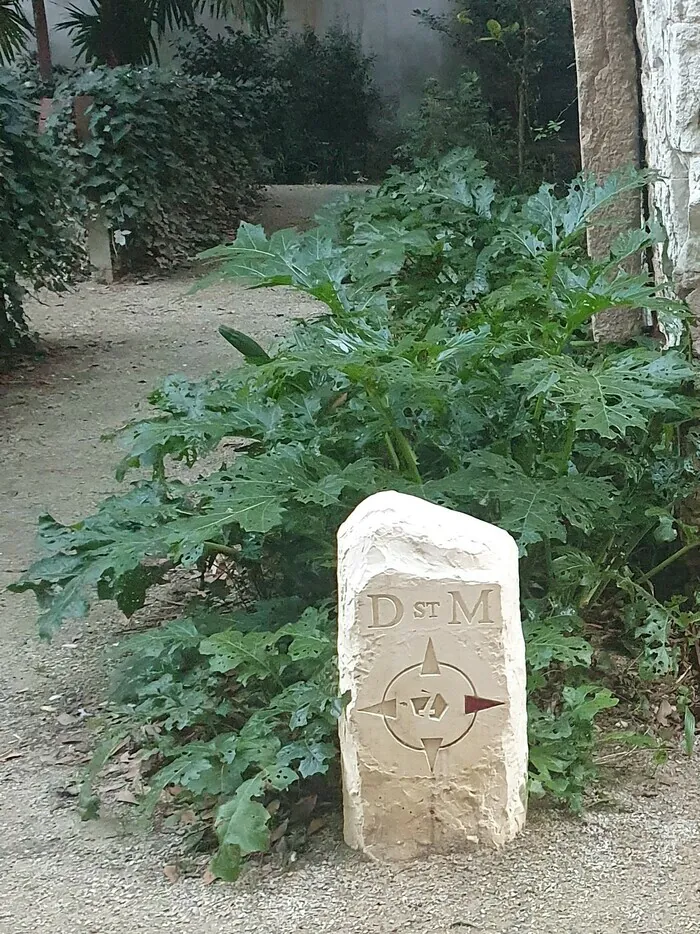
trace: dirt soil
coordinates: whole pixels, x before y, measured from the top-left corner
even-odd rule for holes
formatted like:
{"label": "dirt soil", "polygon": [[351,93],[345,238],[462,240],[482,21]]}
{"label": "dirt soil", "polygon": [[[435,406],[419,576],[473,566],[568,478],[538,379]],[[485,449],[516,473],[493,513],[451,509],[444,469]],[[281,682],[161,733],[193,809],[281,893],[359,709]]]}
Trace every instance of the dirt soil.
{"label": "dirt soil", "polygon": [[[125,625],[113,608],[101,607],[85,622],[68,625],[50,647],[36,637],[34,600],[2,593],[0,599],[0,933],[47,932],[54,934],[245,934],[289,934],[312,931],[322,934],[507,934],[677,934],[700,930],[700,760],[677,755],[656,772],[622,762],[601,789],[599,805],[578,820],[534,808],[526,833],[503,852],[470,851],[400,867],[377,866],[346,850],[335,831],[328,831],[286,871],[260,869],[235,886],[204,885],[199,877],[168,881],[164,871],[178,853],[172,835],[134,832],[128,806],[109,808],[101,821],[82,823],[75,810],[75,779],[96,736],[86,724],[101,713],[106,684],[104,651]],[[215,334],[220,323],[231,323],[266,343],[305,307],[291,294],[218,287],[192,295],[187,281],[174,279],[102,287],[86,284],[74,294],[32,307],[32,321],[49,349],[46,358],[20,368],[0,383],[2,466],[0,470],[0,586],[11,583],[35,555],[35,517],[46,510],[65,522],[83,516],[116,485],[112,473],[118,452],[99,437],[144,409],[146,392],[165,375],[178,372],[193,376],[230,364],[236,353]],[[276,194],[285,219],[307,217],[319,192]]]}

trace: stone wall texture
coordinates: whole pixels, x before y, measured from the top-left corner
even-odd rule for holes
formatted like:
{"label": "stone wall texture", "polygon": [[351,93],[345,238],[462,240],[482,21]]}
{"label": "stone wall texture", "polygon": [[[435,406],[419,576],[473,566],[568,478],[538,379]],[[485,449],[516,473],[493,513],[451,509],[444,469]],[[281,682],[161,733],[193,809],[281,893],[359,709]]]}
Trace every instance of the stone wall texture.
{"label": "stone wall texture", "polygon": [[662,178],[653,185],[651,195],[652,207],[663,224],[668,238],[666,263],[661,253],[657,257],[657,279],[672,279],[680,296],[687,299],[696,316],[700,318],[700,0],[637,0],[638,35],[641,58],[641,80],[645,125],[646,156],[648,165],[661,173]]}

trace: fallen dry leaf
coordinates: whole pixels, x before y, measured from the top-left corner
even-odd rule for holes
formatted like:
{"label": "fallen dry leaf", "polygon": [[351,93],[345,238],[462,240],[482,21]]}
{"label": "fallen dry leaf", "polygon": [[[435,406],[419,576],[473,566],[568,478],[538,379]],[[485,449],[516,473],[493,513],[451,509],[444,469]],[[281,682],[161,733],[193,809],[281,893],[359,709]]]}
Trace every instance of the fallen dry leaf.
{"label": "fallen dry leaf", "polygon": [[315,818],[309,822],[307,830],[307,835],[312,835],[319,831],[325,826],[325,818]]}
{"label": "fallen dry leaf", "polygon": [[138,755],[130,759],[126,773],[129,779],[133,780],[141,777],[144,765],[147,760]]}
{"label": "fallen dry leaf", "polygon": [[665,697],[660,703],[656,713],[656,719],[660,726],[665,727],[669,726],[669,719],[675,712],[674,708]]}
{"label": "fallen dry leaf", "polygon": [[208,868],[204,873],[202,877],[202,881],[204,885],[210,885],[215,882],[217,878],[215,874]]}
{"label": "fallen dry leaf", "polygon": [[131,804],[138,804],[137,799],[132,792],[127,789],[124,789],[115,796],[117,801],[124,803]]}
{"label": "fallen dry leaf", "polygon": [[317,794],[312,794],[297,801],[292,807],[290,816],[293,821],[304,821],[312,814],[317,802]]}
{"label": "fallen dry leaf", "polygon": [[283,837],[287,829],[289,822],[288,820],[285,820],[272,831],[270,835],[270,843],[272,844],[279,840],[282,836]]}
{"label": "fallen dry leaf", "polygon": [[180,874],[179,868],[177,864],[169,864],[163,867],[163,874],[169,883],[173,884],[179,880]]}

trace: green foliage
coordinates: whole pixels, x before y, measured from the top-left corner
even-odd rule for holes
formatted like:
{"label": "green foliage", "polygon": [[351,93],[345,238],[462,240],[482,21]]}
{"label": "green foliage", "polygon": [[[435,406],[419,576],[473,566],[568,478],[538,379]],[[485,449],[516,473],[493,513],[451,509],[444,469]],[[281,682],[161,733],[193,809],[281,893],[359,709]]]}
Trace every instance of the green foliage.
{"label": "green foliage", "polygon": [[194,75],[221,75],[232,82],[244,81],[255,88],[258,102],[255,131],[268,162],[271,179],[276,183],[329,182],[351,181],[365,172],[376,140],[376,127],[382,109],[381,100],[372,78],[372,60],[365,55],[357,37],[335,28],[320,37],[310,29],[300,33],[280,33],[254,37],[228,27],[223,36],[213,37],[203,29],[196,30],[180,51],[185,71]]}
{"label": "green foliage", "polygon": [[233,15],[249,24],[253,31],[269,34],[271,27],[281,19],[284,7],[283,0],[89,0],[89,10],[71,3],[66,7],[67,17],[56,27],[70,34],[76,55],[88,63],[115,66],[128,64],[142,66],[159,62],[158,43],[167,29],[193,27],[198,12],[207,11],[212,17]]}
{"label": "green foliage", "polygon": [[[67,616],[84,615],[93,599],[113,599],[133,613],[166,571],[196,566],[202,576],[202,602],[188,617],[128,641],[116,693],[129,721],[149,729],[161,769],[150,779],[152,805],[166,786],[177,786],[189,807],[217,806],[215,873],[232,879],[245,855],[267,847],[270,828],[334,759],[334,721],[340,709],[333,666],[336,529],[358,502],[377,490],[395,488],[505,526],[518,540],[529,675],[532,791],[581,807],[584,789],[595,775],[593,757],[600,717],[617,703],[600,662],[612,648],[640,662],[641,677],[659,677],[683,659],[698,627],[691,579],[676,577],[676,599],[662,601],[655,588],[696,541],[679,516],[697,481],[694,368],[680,349],[663,351],[643,337],[629,347],[597,346],[590,338],[590,317],[604,307],[680,310],[644,279],[624,272],[622,257],[654,240],[649,230],[622,239],[609,261],[592,262],[584,255],[584,236],[602,206],[643,179],[623,175],[600,186],[578,178],[560,200],[547,185],[530,199],[503,199],[471,152],[458,152],[406,175],[393,171],[378,192],[331,209],[318,230],[272,234],[243,223],[234,242],[208,252],[213,278],[244,280],[254,287],[288,286],[318,299],[318,313],[265,352],[232,328],[226,335],[244,364],[193,384],[174,376],[152,395],[153,417],[128,425],[118,436],[126,454],[118,471],[149,467],[154,477],[103,503],[94,516],[67,528],[45,518],[42,533],[48,553],[13,589],[35,591],[42,605],[42,629],[51,633]],[[239,451],[230,463],[187,483],[171,477],[171,461],[193,462],[233,438]],[[695,699],[685,698],[687,743]]]}
{"label": "green foliage", "polygon": [[[125,68],[98,68],[67,78],[56,88],[56,106],[47,130],[70,177],[71,187],[82,196],[84,213],[101,214],[114,232],[114,248],[121,262],[129,268],[152,263],[164,266],[185,262],[197,251],[223,238],[252,207],[262,171],[259,153],[249,131],[254,100],[246,89],[237,89],[220,78],[193,78],[157,68],[135,69]],[[73,116],[73,99],[84,96],[93,99],[87,114],[89,140],[80,140]]]}
{"label": "green foliage", "polygon": [[[419,149],[431,135],[437,142],[440,125],[448,123],[450,113],[455,113],[455,129],[446,143],[476,146],[480,156],[489,161],[489,170],[505,185],[528,189],[542,179],[561,180],[571,177],[578,165],[578,125],[576,107],[577,94],[571,14],[569,0],[471,0],[468,4],[455,0],[454,9],[439,15],[425,9],[415,11],[425,24],[443,35],[455,47],[455,57],[467,74],[439,92],[435,85],[431,86],[419,120],[419,133],[411,135]],[[455,112],[462,100],[474,114],[472,123]],[[487,126],[496,143],[491,149],[483,148]],[[478,76],[478,85],[473,84],[472,74]],[[485,128],[483,107],[488,117]]]}
{"label": "green foliage", "polygon": [[430,159],[434,160],[457,148],[470,147],[487,163],[490,174],[499,180],[507,181],[517,159],[516,145],[507,123],[493,116],[483,97],[478,76],[474,71],[464,71],[453,82],[446,85],[436,78],[428,79],[418,109],[405,120],[404,139],[396,153],[400,161],[410,165],[413,160]]}
{"label": "green foliage", "polygon": [[11,353],[30,343],[28,329],[23,310],[23,300],[29,287],[60,291],[66,288],[80,260],[80,247],[75,243],[77,231],[71,224],[72,203],[69,191],[61,176],[55,156],[45,138],[38,135],[38,112],[25,95],[24,88],[13,74],[0,68],[0,354]]}
{"label": "green foliage", "polygon": [[0,65],[5,65],[13,61],[16,55],[25,49],[28,38],[33,32],[33,28],[25,14],[21,0],[0,0]]}
{"label": "green foliage", "polygon": [[263,804],[305,780],[325,774],[336,752],[334,743],[340,707],[336,694],[335,638],[328,610],[312,607],[300,612],[301,600],[260,601],[255,612],[202,612],[201,607],[189,617],[127,639],[119,648],[116,697],[132,724],[159,724],[160,734],[148,750],[158,763],[145,804],[151,810],[164,789],[175,784],[182,788],[182,797],[197,802],[211,798],[223,801],[217,812],[215,826],[219,849],[213,869],[224,878],[237,874],[242,856],[269,849],[271,811]]}

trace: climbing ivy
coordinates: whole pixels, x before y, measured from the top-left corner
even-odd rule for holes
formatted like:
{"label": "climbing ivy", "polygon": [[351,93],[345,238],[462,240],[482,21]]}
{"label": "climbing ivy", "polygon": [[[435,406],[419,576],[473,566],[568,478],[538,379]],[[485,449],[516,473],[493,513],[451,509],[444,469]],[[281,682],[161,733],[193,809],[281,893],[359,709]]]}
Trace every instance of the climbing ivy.
{"label": "climbing ivy", "polygon": [[[162,68],[100,67],[64,78],[56,89],[54,111],[46,126],[48,134],[82,204],[83,215],[100,214],[114,233],[114,249],[119,262],[128,269],[147,265],[170,266],[190,260],[197,251],[230,235],[255,202],[262,173],[261,156],[250,124],[257,97],[245,87],[238,88],[221,78],[190,77]],[[82,134],[75,121],[75,99],[88,103]]]}
{"label": "climbing ivy", "polygon": [[56,291],[66,289],[81,258],[77,227],[71,220],[75,215],[75,202],[48,139],[38,134],[38,111],[25,94],[25,89],[16,76],[6,69],[0,69],[0,354],[6,355],[31,346],[28,324],[24,312],[24,299],[29,289],[47,288]]}

